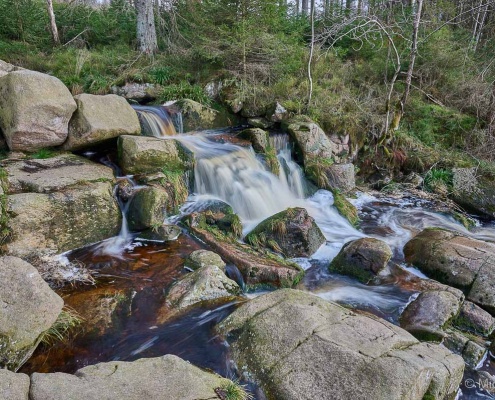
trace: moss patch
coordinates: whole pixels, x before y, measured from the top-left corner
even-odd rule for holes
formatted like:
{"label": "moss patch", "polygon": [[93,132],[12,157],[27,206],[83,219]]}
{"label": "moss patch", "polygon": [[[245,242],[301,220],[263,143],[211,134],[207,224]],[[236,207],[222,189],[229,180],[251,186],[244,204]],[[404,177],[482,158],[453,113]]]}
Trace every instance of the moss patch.
{"label": "moss patch", "polygon": [[334,199],[334,205],[342,216],[343,216],[356,228],[360,222],[357,208],[353,204],[348,201],[344,195],[337,190],[332,191]]}

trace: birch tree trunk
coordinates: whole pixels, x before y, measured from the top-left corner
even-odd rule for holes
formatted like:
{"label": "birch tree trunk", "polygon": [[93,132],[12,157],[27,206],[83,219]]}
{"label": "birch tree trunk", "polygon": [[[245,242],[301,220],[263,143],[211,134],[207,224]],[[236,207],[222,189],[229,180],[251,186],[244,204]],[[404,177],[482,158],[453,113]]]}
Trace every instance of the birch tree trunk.
{"label": "birch tree trunk", "polygon": [[403,95],[401,99],[397,105],[393,120],[392,121],[391,129],[396,130],[399,128],[400,122],[404,113],[404,109],[408,99],[410,92],[415,63],[418,47],[418,36],[421,19],[423,4],[423,0],[417,0],[417,5],[414,16],[413,27],[413,32],[411,45],[409,66],[406,77],[406,84]]}
{"label": "birch tree trunk", "polygon": [[308,112],[311,106],[313,90],[312,67],[313,56],[314,52],[315,30],[315,0],[311,0],[310,16],[311,32],[311,37],[310,52],[309,56],[307,73],[308,75],[308,99],[307,110]]}
{"label": "birch tree trunk", "polygon": [[50,24],[51,36],[52,34],[53,41],[55,45],[60,45],[60,41],[54,13],[52,0],[46,0],[48,13],[49,14]]}
{"label": "birch tree trunk", "polygon": [[137,15],[137,31],[138,49],[142,52],[150,55],[156,52],[158,49],[154,15],[154,7],[153,0],[136,0],[135,3]]}
{"label": "birch tree trunk", "polygon": [[492,84],[492,91],[491,95],[490,108],[488,118],[488,131],[491,136],[495,137],[495,80]]}

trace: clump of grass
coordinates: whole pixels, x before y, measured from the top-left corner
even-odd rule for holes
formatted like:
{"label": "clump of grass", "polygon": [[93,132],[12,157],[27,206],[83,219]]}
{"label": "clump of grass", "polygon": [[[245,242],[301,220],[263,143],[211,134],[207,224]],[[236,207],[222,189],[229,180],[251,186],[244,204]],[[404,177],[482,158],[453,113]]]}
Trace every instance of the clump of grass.
{"label": "clump of grass", "polygon": [[57,153],[56,151],[50,149],[42,148],[35,152],[30,155],[30,158],[35,159],[46,159],[54,157]]}
{"label": "clump of grass", "polygon": [[254,399],[253,395],[247,391],[246,387],[235,380],[227,380],[220,387],[215,389],[215,391],[221,400],[250,400]]}
{"label": "clump of grass", "polygon": [[65,306],[55,322],[48,330],[43,333],[40,342],[47,346],[52,346],[58,342],[63,342],[67,340],[75,328],[81,324],[83,320],[75,310],[67,306]]}
{"label": "clump of grass", "polygon": [[320,188],[331,189],[329,178],[328,180],[327,169],[335,162],[330,158],[326,158],[316,159],[317,158],[306,161],[305,166],[305,171],[309,179],[316,183]]}
{"label": "clump of grass", "polygon": [[452,191],[453,183],[453,174],[451,170],[431,168],[426,174],[424,178],[424,186],[426,190],[432,192],[440,194],[447,194]]}

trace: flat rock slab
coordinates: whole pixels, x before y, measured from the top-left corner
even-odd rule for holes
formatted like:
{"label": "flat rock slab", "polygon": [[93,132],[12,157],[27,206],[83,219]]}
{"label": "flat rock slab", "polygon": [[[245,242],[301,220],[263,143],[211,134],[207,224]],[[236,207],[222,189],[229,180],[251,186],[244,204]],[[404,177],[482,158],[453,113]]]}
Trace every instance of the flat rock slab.
{"label": "flat rock slab", "polygon": [[137,360],[133,362],[109,362],[86,367],[77,371],[74,375],[59,373],[46,374],[34,373],[31,378],[30,400],[60,400],[61,398],[75,400],[198,400],[219,399],[214,390],[221,387],[230,381],[214,374],[206,372],[173,355],[167,355],[162,357]]}
{"label": "flat rock slab", "polygon": [[409,263],[417,267],[428,276],[445,284],[453,286],[464,291],[467,299],[477,304],[495,316],[495,244],[490,243],[466,237],[457,233],[446,230],[434,228],[427,228],[407,243],[404,248],[405,260]]}
{"label": "flat rock slab", "polygon": [[12,163],[6,165],[5,169],[7,173],[8,187],[8,194],[13,194],[26,192],[39,193],[51,193],[69,187],[80,184],[96,182],[114,182],[115,178],[111,168],[92,162],[80,156],[69,154],[64,154],[46,159],[37,159],[25,160]]}
{"label": "flat rock slab", "polygon": [[435,399],[454,398],[465,369],[463,359],[438,345],[421,343],[406,331],[375,316],[355,313],[334,303],[327,302],[313,295],[290,289],[282,289],[257,298],[241,306],[219,325],[219,331],[226,336],[231,345],[232,355],[240,370],[248,373],[260,382],[268,397],[287,400],[342,399],[401,399]]}
{"label": "flat rock slab", "polygon": [[33,266],[18,258],[6,256],[0,258],[0,368],[6,367],[12,370],[18,369],[35,348],[39,337],[43,332],[50,328],[56,320],[62,309],[64,302],[48,285]]}
{"label": "flat rock slab", "polygon": [[22,374],[18,374],[11,372],[7,370],[0,369],[0,398],[3,400],[28,400],[30,384],[30,380],[28,375]]}

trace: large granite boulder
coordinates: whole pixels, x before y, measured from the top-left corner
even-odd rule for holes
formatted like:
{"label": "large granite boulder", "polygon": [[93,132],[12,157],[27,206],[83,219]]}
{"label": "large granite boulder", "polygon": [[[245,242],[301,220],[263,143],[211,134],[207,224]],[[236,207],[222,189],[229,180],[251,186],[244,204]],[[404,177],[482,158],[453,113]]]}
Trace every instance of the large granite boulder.
{"label": "large granite boulder", "polygon": [[439,399],[454,399],[463,375],[464,365],[463,359],[438,345],[421,343],[406,331],[380,318],[367,314],[357,314],[334,303],[327,302],[311,294],[285,288],[259,297],[241,306],[222,322],[218,329],[227,339],[231,346],[232,355],[240,370],[257,380],[270,398],[278,398],[286,400],[341,399]]}
{"label": "large granite boulder", "polygon": [[141,130],[139,120],[136,113],[123,97],[112,95],[99,96],[88,94],[82,94],[74,97],[77,105],[77,109],[69,123],[69,131],[67,140],[63,145],[64,149],[72,151],[91,146],[122,135],[135,135],[139,134]]}
{"label": "large granite boulder", "polygon": [[169,196],[167,191],[163,188],[159,186],[146,186],[136,191],[130,201],[127,212],[127,218],[130,230],[134,231],[141,230],[148,228],[157,227],[163,224],[167,214],[167,208],[169,201]]}
{"label": "large granite boulder", "polygon": [[[16,257],[5,256],[0,258],[0,317],[0,368],[6,368],[15,371],[28,359],[38,344],[41,335],[53,325],[61,312],[64,304],[63,300],[54,292],[50,288],[32,265]],[[0,382],[0,392],[3,386]]]}
{"label": "large granite boulder", "polygon": [[392,256],[392,251],[386,242],[373,238],[362,238],[346,243],[335,258],[331,262],[329,267],[330,271],[354,277],[365,283],[372,279],[386,267]]}
{"label": "large granite boulder", "polygon": [[167,298],[167,304],[175,310],[182,310],[195,304],[206,301],[218,300],[222,299],[227,300],[239,295],[242,291],[236,282],[228,278],[225,274],[219,267],[212,265],[207,265],[189,273],[183,278],[174,284],[168,293]]}
{"label": "large granite boulder", "polygon": [[194,162],[192,154],[188,151],[177,141],[173,139],[164,139],[151,137],[123,135],[118,138],[118,149],[119,165],[123,170],[125,174],[151,173],[164,170],[175,171],[184,171],[192,168]]}
{"label": "large granite boulder", "polygon": [[325,243],[325,237],[312,217],[308,215],[307,211],[303,208],[290,208],[266,219],[254,228],[245,238],[246,242],[256,247],[267,247],[277,252],[281,252],[288,257],[308,257],[315,253],[321,245]]}
{"label": "large granite boulder", "polygon": [[62,373],[54,373],[48,374],[34,373],[31,378],[30,400],[59,400],[62,394],[64,399],[79,400],[160,400],[164,399],[179,400],[218,399],[216,391],[232,384],[229,380],[209,372],[204,371],[173,355],[167,355],[162,357],[143,359],[132,362],[114,362],[102,363],[80,369],[73,375]]}
{"label": "large granite boulder", "polygon": [[0,398],[3,400],[28,400],[30,384],[30,380],[28,375],[22,374],[17,374],[7,370],[0,369]]}
{"label": "large granite boulder", "polygon": [[430,228],[423,231],[405,245],[404,250],[405,258],[407,262],[417,267],[428,276],[443,283],[464,290],[467,299],[495,315],[495,244],[490,243],[466,237],[454,232],[441,229]]}
{"label": "large granite boulder", "polygon": [[13,151],[28,151],[32,152],[42,148],[61,145],[67,138],[69,121],[76,108],[76,104],[69,91],[61,81],[54,77],[34,71],[23,70],[11,72],[0,78],[0,129],[5,137],[9,148]]}
{"label": "large granite boulder", "polygon": [[65,154],[43,160],[24,160],[7,165],[7,226],[10,233],[9,241],[4,244],[4,250],[7,254],[21,257],[28,260],[43,254],[58,253],[103,240],[120,232],[121,212],[113,194],[113,174],[111,169],[74,155]]}
{"label": "large granite boulder", "polygon": [[461,291],[452,288],[450,291],[442,291],[434,290],[422,292],[417,298],[407,305],[400,317],[400,326],[421,340],[432,341],[441,341],[445,336],[444,330],[450,325],[452,321],[458,314],[464,297]]}
{"label": "large granite boulder", "polygon": [[487,216],[491,218],[495,217],[495,183],[492,178],[478,174],[478,168],[455,168],[452,170],[453,174],[453,183],[452,198],[459,204],[469,210],[481,215]]}
{"label": "large granite boulder", "polygon": [[258,128],[249,128],[241,131],[239,135],[241,138],[249,140],[252,144],[254,150],[259,153],[265,153],[269,147],[270,143],[269,142],[269,137],[268,132],[262,129]]}

